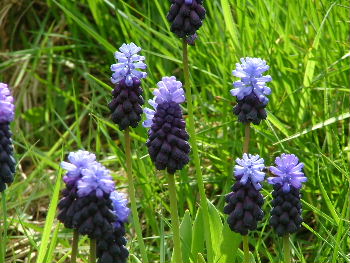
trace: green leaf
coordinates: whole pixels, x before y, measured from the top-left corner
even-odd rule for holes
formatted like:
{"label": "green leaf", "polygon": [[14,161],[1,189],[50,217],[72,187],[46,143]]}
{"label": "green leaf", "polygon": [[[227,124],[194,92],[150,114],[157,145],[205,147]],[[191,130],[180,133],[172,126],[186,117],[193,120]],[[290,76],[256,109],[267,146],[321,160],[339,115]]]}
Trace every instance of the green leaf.
{"label": "green leaf", "polygon": [[213,245],[214,258],[215,262],[222,256],[220,253],[220,246],[222,239],[222,232],[223,226],[219,211],[218,211],[212,203],[208,200],[207,199],[208,204],[209,216],[210,216],[209,220],[211,229],[211,241]]}
{"label": "green leaf", "polygon": [[288,141],[292,139],[294,139],[310,132],[321,128],[332,124],[339,121],[349,118],[350,118],[350,112],[346,112],[336,117],[333,117],[326,120],[320,123],[316,124],[311,127],[306,129],[291,136],[281,140],[273,144],[274,145],[278,144],[282,142]]}
{"label": "green leaf", "polygon": [[60,168],[59,171],[56,181],[54,190],[49,207],[48,213],[45,220],[45,224],[43,233],[40,246],[36,263],[44,263],[44,261],[46,254],[48,250],[48,246],[50,242],[50,238],[52,230],[53,223],[55,216],[58,202],[61,183],[61,177],[62,171]]}
{"label": "green leaf", "polygon": [[180,225],[180,231],[181,243],[183,262],[186,263],[190,263],[191,248],[192,238],[192,221],[189,210],[186,210],[182,221]]}
{"label": "green leaf", "polygon": [[[192,228],[192,236],[191,253],[195,258],[197,260],[197,257],[198,253],[203,253],[204,251],[204,239],[205,241],[204,233],[203,214],[202,216],[201,208],[199,208],[196,215]],[[197,261],[195,261],[195,262],[199,262]]]}
{"label": "green leaf", "polygon": [[238,252],[238,247],[241,242],[241,235],[234,232],[230,230],[229,226],[225,223],[222,229],[222,231],[221,236],[222,236],[220,248],[220,254],[219,252],[220,257],[217,262],[220,263],[235,262],[236,256]]}

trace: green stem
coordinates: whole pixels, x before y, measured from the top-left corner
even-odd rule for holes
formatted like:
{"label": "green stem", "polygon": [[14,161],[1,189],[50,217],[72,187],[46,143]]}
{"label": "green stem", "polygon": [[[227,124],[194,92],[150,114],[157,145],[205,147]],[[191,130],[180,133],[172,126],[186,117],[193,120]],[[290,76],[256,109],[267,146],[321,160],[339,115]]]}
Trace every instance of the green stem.
{"label": "green stem", "polygon": [[185,39],[183,39],[183,60],[185,83],[186,97],[187,101],[188,117],[188,129],[190,137],[190,141],[192,149],[198,186],[200,197],[200,201],[203,215],[203,219],[205,227],[205,235],[207,250],[207,262],[214,262],[213,255],[212,245],[211,240],[211,233],[209,219],[209,214],[207,200],[203,180],[200,161],[199,156],[195,130],[194,125],[194,120],[192,99],[192,95],[191,91],[190,82],[188,56],[187,43]]}
{"label": "green stem", "polygon": [[7,235],[7,214],[6,197],[6,192],[5,194],[6,189],[1,193],[2,195],[2,204],[4,228],[3,233],[2,247],[3,251],[2,252],[3,258],[3,262],[5,262],[6,255],[6,251]]}
{"label": "green stem", "polygon": [[175,176],[172,174],[167,174],[169,192],[170,202],[170,208],[172,228],[173,233],[174,251],[174,262],[178,263],[182,263],[182,255],[181,246],[180,233],[179,226],[180,226],[178,214],[177,200],[176,193]]}
{"label": "green stem", "polygon": [[243,153],[248,153],[249,149],[250,137],[250,123],[246,123],[248,124],[245,124],[245,137],[243,147]]}
{"label": "green stem", "polygon": [[243,241],[243,245],[244,257],[244,261],[242,262],[246,263],[250,263],[249,247],[248,239],[248,235],[244,235],[243,237],[242,235]]}
{"label": "green stem", "polygon": [[129,128],[127,128],[124,133],[125,141],[126,166],[126,169],[128,181],[128,189],[131,206],[132,214],[132,218],[136,233],[141,253],[143,263],[148,263],[148,259],[145,246],[143,239],[141,226],[137,209],[135,193],[134,181],[133,180],[132,170],[131,145],[131,140],[129,132]]}
{"label": "green stem", "polygon": [[284,263],[291,263],[291,252],[289,238],[289,234],[287,234],[283,236],[283,241],[284,257]]}
{"label": "green stem", "polygon": [[[249,149],[250,137],[250,123],[246,123],[248,124],[245,124],[245,136],[243,146],[243,153],[248,153]],[[242,235],[243,242],[244,260],[243,262],[245,263],[249,263],[250,262],[249,247],[248,239],[248,235],[244,235],[243,237]]]}
{"label": "green stem", "polygon": [[78,252],[78,248],[79,234],[77,230],[74,230],[73,235],[72,247],[71,256],[71,263],[76,263],[76,260]]}
{"label": "green stem", "polygon": [[90,255],[89,262],[92,263],[96,263],[96,239],[90,239]]}

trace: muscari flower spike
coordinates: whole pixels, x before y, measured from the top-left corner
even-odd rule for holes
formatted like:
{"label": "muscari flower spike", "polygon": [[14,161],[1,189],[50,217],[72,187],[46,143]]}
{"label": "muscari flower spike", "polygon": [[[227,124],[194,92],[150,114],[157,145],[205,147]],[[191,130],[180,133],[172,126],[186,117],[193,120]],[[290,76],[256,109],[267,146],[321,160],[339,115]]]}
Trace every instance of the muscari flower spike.
{"label": "muscari flower spike", "polygon": [[232,71],[233,75],[242,79],[233,83],[234,89],[230,90],[231,95],[236,97],[238,102],[232,111],[237,115],[240,122],[246,123],[251,122],[254,124],[259,124],[262,119],[266,119],[267,115],[265,108],[267,105],[269,100],[266,96],[271,94],[271,89],[266,86],[266,82],[273,80],[270,75],[263,76],[262,74],[270,68],[266,63],[266,61],[259,58],[253,58],[247,57],[241,59],[242,64],[236,63],[236,69]]}
{"label": "muscari flower spike", "polygon": [[136,46],[133,42],[129,44],[123,44],[120,50],[122,52],[116,52],[115,55],[119,63],[111,65],[111,70],[116,72],[112,76],[111,80],[115,85],[115,86],[112,92],[113,98],[108,106],[111,112],[112,121],[119,125],[119,129],[123,130],[129,127],[136,127],[141,119],[142,112],[142,106],[144,102],[142,95],[143,91],[141,87],[141,79],[148,75],[144,72],[139,71],[136,69],[146,69],[146,64],[142,61],[146,58],[137,54],[142,48]]}
{"label": "muscari flower spike", "polygon": [[307,179],[302,171],[304,164],[299,162],[298,158],[293,154],[283,154],[275,159],[276,167],[272,166],[270,168],[271,173],[278,176],[268,178],[268,183],[273,185],[274,189],[272,193],[273,198],[270,224],[275,230],[280,237],[286,234],[297,232],[296,231],[301,228],[302,218],[302,207],[300,190],[302,186],[302,183],[307,181]]}
{"label": "muscari flower spike", "polygon": [[111,201],[112,199],[113,211],[116,217],[116,220],[114,224],[114,231],[107,234],[97,242],[97,254],[99,258],[98,263],[103,263],[118,262],[122,263],[126,262],[128,257],[129,253],[126,247],[125,230],[124,223],[126,223],[131,210],[127,206],[128,202],[124,194],[115,191],[111,193],[110,197]]}
{"label": "muscari flower spike", "polygon": [[154,99],[149,101],[154,110],[147,108],[143,109],[147,118],[142,125],[145,127],[150,128],[148,133],[149,137],[146,144],[151,158],[158,170],[166,170],[172,174],[177,170],[181,170],[189,161],[190,146],[188,142],[189,137],[185,128],[186,124],[183,118],[180,103],[185,102],[185,97],[181,82],[176,80],[174,76],[170,77],[163,77],[161,81],[157,84],[158,88],[152,93],[155,95]]}
{"label": "muscari flower spike", "polygon": [[180,38],[186,38],[189,44],[193,45],[196,37],[195,35],[197,30],[201,27],[206,14],[206,11],[203,6],[203,0],[171,0],[172,5],[171,6],[169,12],[167,16],[168,21],[171,22],[171,31],[176,34]]}
{"label": "muscari flower spike", "polygon": [[8,185],[12,183],[14,179],[15,168],[16,162],[14,158],[13,153],[12,133],[10,129],[10,123],[14,118],[14,111],[15,107],[13,103],[14,100],[9,89],[7,84],[3,83],[0,83],[0,193],[6,189],[6,185]]}
{"label": "muscari flower spike", "polygon": [[227,221],[231,230],[239,233],[243,235],[247,235],[249,230],[255,230],[257,227],[257,222],[262,220],[264,214],[261,208],[264,202],[263,196],[259,191],[261,188],[261,183],[264,179],[265,174],[261,171],[264,169],[264,160],[257,155],[253,155],[244,153],[242,159],[237,158],[236,161],[235,172],[236,182],[232,187],[232,192],[225,196],[227,205],[224,208],[224,213],[229,215]]}
{"label": "muscari flower spike", "polygon": [[76,212],[76,206],[78,195],[78,183],[83,176],[83,171],[89,170],[93,166],[97,164],[96,158],[95,154],[89,152],[84,150],[79,150],[75,152],[70,152],[68,156],[68,162],[62,161],[60,165],[63,169],[67,171],[63,179],[66,185],[65,189],[63,189],[62,194],[63,196],[58,205],[59,210],[58,219],[60,221],[68,228],[73,228],[73,218]]}

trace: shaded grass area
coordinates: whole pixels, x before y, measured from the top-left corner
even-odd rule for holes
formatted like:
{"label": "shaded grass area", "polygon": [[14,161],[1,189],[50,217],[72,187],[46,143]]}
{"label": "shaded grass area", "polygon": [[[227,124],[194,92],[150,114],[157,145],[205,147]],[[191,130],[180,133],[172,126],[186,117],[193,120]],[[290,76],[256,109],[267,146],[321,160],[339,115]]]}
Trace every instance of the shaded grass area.
{"label": "shaded grass area", "polygon": [[[190,66],[197,134],[207,195],[221,214],[224,203],[224,196],[230,190],[234,160],[241,155],[244,129],[232,112],[235,102],[229,93],[234,77],[230,74],[241,56],[257,56],[267,60],[272,78],[268,120],[257,126],[253,126],[250,152],[260,154],[269,166],[281,152],[295,153],[305,164],[305,172],[309,180],[303,191],[303,204],[304,228],[292,237],[294,257],[298,262],[349,262],[349,216],[350,106],[349,69],[349,3],[345,1],[275,1],[211,0],[204,3],[208,13],[195,47],[189,48]],[[16,120],[12,126],[18,163],[15,183],[7,190],[8,234],[7,258],[9,262],[65,262],[70,250],[71,231],[64,229],[54,218],[60,177],[59,164],[68,152],[82,148],[96,153],[98,158],[112,170],[120,191],[126,191],[125,161],[122,133],[110,122],[107,104],[110,99],[110,64],[114,63],[113,52],[124,42],[133,42],[142,47],[148,66],[149,77],[143,82],[144,98],[150,99],[156,84],[163,76],[174,75],[183,81],[181,41],[171,34],[166,18],[169,2],[160,0],[129,1],[87,0],[81,1],[59,0],[13,1],[5,0],[0,3],[0,81],[10,83],[16,98]],[[170,262],[172,249],[169,227],[169,208],[166,189],[166,178],[155,170],[147,154],[145,129],[141,126],[130,132],[133,139],[133,164],[140,215],[146,244],[151,262]],[[205,253],[201,232],[203,227],[198,215],[198,196],[193,163],[178,174],[179,214],[184,220],[182,225],[183,233],[192,232],[191,237],[183,236],[192,261],[197,261],[197,253]],[[282,240],[275,235],[265,221],[251,236],[250,243],[256,262],[280,262],[282,258]],[[232,251],[232,255],[217,253],[217,262],[231,262],[241,260],[238,235],[221,236],[221,227],[227,228],[224,215],[218,217],[214,206],[210,206],[215,227],[213,239],[218,241],[216,252]],[[140,255],[133,228],[128,228],[130,262],[136,262]],[[265,213],[269,212],[272,188],[265,183]],[[83,238],[80,242],[81,263],[86,261],[88,243]]]}

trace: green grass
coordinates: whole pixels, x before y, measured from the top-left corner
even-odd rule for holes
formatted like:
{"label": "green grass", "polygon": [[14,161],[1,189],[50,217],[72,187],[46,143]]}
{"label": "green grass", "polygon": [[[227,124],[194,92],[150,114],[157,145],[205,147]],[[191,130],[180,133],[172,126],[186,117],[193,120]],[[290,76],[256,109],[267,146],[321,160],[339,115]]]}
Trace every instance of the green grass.
{"label": "green grass", "polygon": [[[254,56],[265,58],[270,66],[269,74],[274,78],[270,86],[273,90],[268,107],[269,118],[258,126],[253,126],[250,152],[260,154],[269,166],[280,152],[295,153],[305,164],[305,172],[309,180],[303,189],[303,205],[304,227],[291,238],[293,242],[293,258],[298,262],[349,262],[350,239],[349,170],[350,153],[349,20],[349,2],[318,0],[283,1],[207,0],[204,4],[208,13],[195,47],[189,49],[190,66],[197,136],[207,197],[214,204],[209,206],[211,221],[217,231],[212,234],[216,262],[240,262],[242,257],[240,236],[228,231],[223,213],[224,197],[233,182],[232,175],[234,160],[241,155],[244,129],[231,112],[236,100],[229,94],[234,77],[230,74],[241,57]],[[59,163],[68,152],[83,148],[95,152],[100,160],[112,170],[119,190],[126,191],[125,157],[123,151],[123,135],[110,120],[107,104],[111,97],[110,73],[109,66],[114,62],[113,53],[123,42],[133,42],[142,47],[148,66],[149,77],[143,81],[144,97],[149,100],[156,83],[164,76],[174,75],[183,81],[181,41],[169,32],[169,24],[165,19],[170,2],[162,0],[121,0],[117,1],[99,0],[55,0],[15,1],[5,0],[0,2],[0,80],[11,84],[16,98],[16,120],[12,126],[18,163],[16,180],[7,191],[8,229],[7,262],[65,262],[70,250],[71,231],[63,228],[53,216],[57,202],[57,190],[60,185]],[[154,169],[145,146],[147,131],[141,125],[130,133],[133,139],[133,165],[140,218],[150,262],[169,262],[172,254],[169,207],[166,179]],[[189,262],[202,262],[205,257],[203,223],[198,208],[199,198],[193,163],[177,174],[180,220],[184,219],[180,230],[184,243],[183,252]],[[255,262],[282,262],[282,239],[278,238],[264,219],[259,229],[249,236]],[[133,229],[128,227],[130,262],[140,260],[139,250]],[[88,244],[87,239],[80,239],[81,262],[87,262]],[[265,184],[265,212],[270,211],[271,187]]]}

